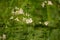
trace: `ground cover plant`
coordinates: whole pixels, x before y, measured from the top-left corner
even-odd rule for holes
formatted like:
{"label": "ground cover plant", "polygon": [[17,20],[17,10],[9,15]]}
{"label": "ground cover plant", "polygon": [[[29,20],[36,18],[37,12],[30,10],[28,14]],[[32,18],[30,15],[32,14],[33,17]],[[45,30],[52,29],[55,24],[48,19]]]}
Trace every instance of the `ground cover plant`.
{"label": "ground cover plant", "polygon": [[0,40],[60,40],[60,0],[0,0]]}

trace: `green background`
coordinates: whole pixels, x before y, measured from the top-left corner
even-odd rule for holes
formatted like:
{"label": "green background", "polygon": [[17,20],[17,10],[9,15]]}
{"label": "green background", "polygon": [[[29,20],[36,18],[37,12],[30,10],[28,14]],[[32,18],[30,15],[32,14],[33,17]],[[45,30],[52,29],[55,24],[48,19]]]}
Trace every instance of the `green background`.
{"label": "green background", "polygon": [[[60,0],[51,0],[53,4],[52,6],[46,4],[45,7],[43,7],[41,6],[42,2],[47,1],[49,0],[0,0],[0,36],[3,36],[1,35],[6,34],[6,39],[4,40],[60,40]],[[31,16],[27,17],[23,15],[18,15],[16,16],[12,15],[11,11],[13,8],[16,8],[14,7],[23,8],[25,14],[26,12],[30,14],[30,15]],[[22,21],[20,22],[18,22],[13,19],[12,20],[8,19],[12,16],[15,18],[17,17],[22,19],[23,17],[30,18],[31,17],[32,18],[34,22],[30,24],[23,23]],[[45,20],[46,21],[49,21],[50,22],[48,26],[44,25]],[[42,24],[39,24],[39,22],[42,22]],[[6,27],[7,25],[7,29]]]}

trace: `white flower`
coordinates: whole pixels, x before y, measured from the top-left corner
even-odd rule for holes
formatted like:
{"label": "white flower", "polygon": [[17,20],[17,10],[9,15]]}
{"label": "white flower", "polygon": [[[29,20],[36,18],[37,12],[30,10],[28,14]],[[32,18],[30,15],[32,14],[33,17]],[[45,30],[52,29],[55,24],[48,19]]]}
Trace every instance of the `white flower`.
{"label": "white flower", "polygon": [[18,10],[20,9],[18,7],[14,7],[16,8],[12,9],[12,13],[16,13],[17,9]]}
{"label": "white flower", "polygon": [[47,26],[49,23],[50,22],[46,21],[43,23]]}
{"label": "white flower", "polygon": [[20,14],[24,14],[23,9],[21,7],[18,12]]}
{"label": "white flower", "polygon": [[23,16],[23,21],[27,23],[28,24],[32,23],[33,22],[32,18],[24,18]]}
{"label": "white flower", "polygon": [[5,39],[6,39],[6,35],[4,33],[2,38]]}
{"label": "white flower", "polygon": [[41,6],[44,7],[45,5],[44,1]]}
{"label": "white flower", "polygon": [[52,5],[54,4],[50,1],[48,1],[48,5]]}
{"label": "white flower", "polygon": [[28,24],[33,22],[32,18],[28,18],[30,19],[26,19],[26,23]]}
{"label": "white flower", "polygon": [[[16,7],[16,8],[12,10],[12,13],[15,15],[24,14],[23,9],[21,7],[20,9]],[[16,10],[17,9],[19,10]],[[14,12],[14,10],[15,10],[15,11]]]}
{"label": "white flower", "polygon": [[16,21],[21,21],[17,18],[15,18]]}
{"label": "white flower", "polygon": [[44,1],[41,6],[44,7],[46,4],[45,4],[46,2],[48,6],[49,5],[53,5],[54,4],[50,1]]}
{"label": "white flower", "polygon": [[13,19],[13,16],[11,16],[10,19]]}

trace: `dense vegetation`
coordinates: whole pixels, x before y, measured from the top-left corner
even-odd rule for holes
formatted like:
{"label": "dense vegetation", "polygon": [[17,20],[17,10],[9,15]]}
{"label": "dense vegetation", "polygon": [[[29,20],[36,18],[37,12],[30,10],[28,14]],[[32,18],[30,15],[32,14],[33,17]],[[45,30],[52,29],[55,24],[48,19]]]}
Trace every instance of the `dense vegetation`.
{"label": "dense vegetation", "polygon": [[60,0],[0,0],[0,40],[60,40],[60,13],[59,15],[60,11]]}

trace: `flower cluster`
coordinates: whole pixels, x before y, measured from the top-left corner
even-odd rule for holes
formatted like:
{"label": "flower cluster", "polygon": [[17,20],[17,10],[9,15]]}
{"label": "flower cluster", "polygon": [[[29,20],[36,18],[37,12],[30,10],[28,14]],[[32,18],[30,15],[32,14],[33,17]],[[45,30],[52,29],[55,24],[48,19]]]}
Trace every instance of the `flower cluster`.
{"label": "flower cluster", "polygon": [[32,18],[23,18],[23,22],[24,21],[28,24],[32,23],[33,22]]}
{"label": "flower cluster", "polygon": [[[29,17],[30,16],[30,14],[26,12],[25,15],[23,9],[21,8],[15,7],[14,11],[13,9],[12,12],[13,14],[17,15],[22,14],[27,17],[28,17],[30,18],[25,18],[24,16],[22,20],[21,18],[22,22],[26,22],[24,23],[29,24],[33,22],[32,18]],[[18,17],[14,18],[14,16],[11,16],[10,19],[12,19],[16,21],[20,21]]]}
{"label": "flower cluster", "polygon": [[1,37],[0,35],[0,39],[6,40],[6,35],[4,33]]}
{"label": "flower cluster", "polygon": [[45,7],[46,3],[48,5],[52,5],[54,4],[50,1],[44,1],[41,6],[44,7]]}
{"label": "flower cluster", "polygon": [[43,23],[47,26],[49,23],[50,22],[46,21]]}
{"label": "flower cluster", "polygon": [[22,8],[15,7],[12,11],[12,13],[16,15],[23,14],[24,14],[24,12]]}

